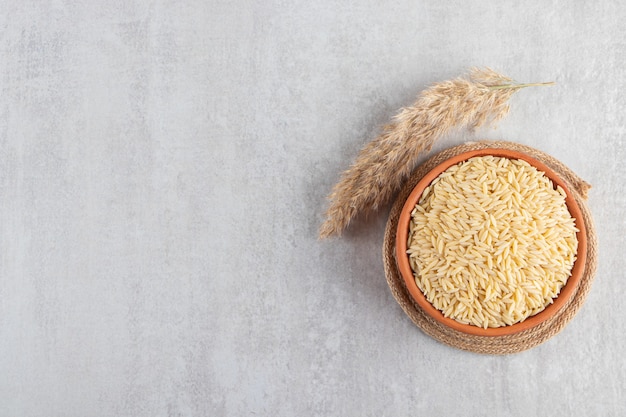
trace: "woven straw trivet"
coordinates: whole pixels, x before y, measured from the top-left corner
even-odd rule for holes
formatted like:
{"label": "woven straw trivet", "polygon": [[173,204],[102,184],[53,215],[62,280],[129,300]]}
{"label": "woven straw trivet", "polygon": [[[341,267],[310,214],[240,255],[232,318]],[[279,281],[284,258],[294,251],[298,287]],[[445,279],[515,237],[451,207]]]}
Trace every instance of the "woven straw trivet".
{"label": "woven straw trivet", "polygon": [[[516,143],[500,141],[492,142],[469,142],[446,150],[433,156],[414,170],[392,206],[384,237],[383,256],[386,279],[394,297],[411,320],[428,335],[443,343],[460,349],[487,354],[508,354],[520,352],[541,344],[562,330],[578,311],[584,302],[592,284],[597,266],[597,239],[591,215],[585,202],[590,186],[563,164],[552,157],[538,150]],[[587,230],[588,248],[585,270],[579,286],[569,303],[565,305],[561,311],[551,319],[525,331],[516,334],[504,336],[478,336],[465,334],[442,325],[426,315],[423,311],[411,298],[397,267],[395,255],[395,244],[397,224],[403,205],[409,194],[423,176],[441,162],[460,153],[485,148],[502,148],[522,152],[544,163],[555,171],[565,181],[581,209]]]}

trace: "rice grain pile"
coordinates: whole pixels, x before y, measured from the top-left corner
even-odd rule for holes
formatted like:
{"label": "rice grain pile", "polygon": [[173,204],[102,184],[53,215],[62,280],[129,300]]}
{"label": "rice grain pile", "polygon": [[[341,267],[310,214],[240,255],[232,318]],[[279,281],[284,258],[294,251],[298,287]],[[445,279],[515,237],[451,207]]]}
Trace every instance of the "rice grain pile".
{"label": "rice grain pile", "polygon": [[485,328],[512,325],[538,313],[553,302],[571,274],[577,251],[576,225],[565,204],[566,194],[561,187],[555,187],[550,179],[525,161],[491,156],[473,157],[449,168],[437,177],[424,191],[412,213],[408,243],[409,261],[418,286],[431,304],[446,316],[459,322]]}

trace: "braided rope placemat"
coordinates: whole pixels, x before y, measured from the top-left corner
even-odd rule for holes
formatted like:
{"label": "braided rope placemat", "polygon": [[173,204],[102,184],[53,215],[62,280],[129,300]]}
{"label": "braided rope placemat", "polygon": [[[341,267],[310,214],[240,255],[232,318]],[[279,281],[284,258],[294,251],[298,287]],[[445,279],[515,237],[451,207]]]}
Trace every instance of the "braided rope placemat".
{"label": "braided rope placemat", "polygon": [[[580,309],[590,289],[597,267],[597,237],[590,212],[585,202],[590,186],[562,163],[550,156],[536,149],[516,143],[500,141],[492,142],[485,141],[466,143],[443,151],[433,156],[414,170],[397,197],[392,207],[384,236],[383,255],[385,273],[388,284],[394,297],[411,320],[428,335],[443,343],[460,349],[487,354],[508,354],[520,352],[536,346],[544,342],[561,331]],[[579,286],[569,302],[552,318],[534,327],[513,335],[499,336],[478,336],[465,334],[440,324],[426,314],[413,300],[407,290],[403,279],[398,270],[395,254],[395,244],[397,224],[403,205],[412,190],[423,176],[440,163],[461,153],[485,148],[501,148],[522,152],[542,162],[551,168],[564,180],[581,209],[587,232],[588,246],[585,270]]]}

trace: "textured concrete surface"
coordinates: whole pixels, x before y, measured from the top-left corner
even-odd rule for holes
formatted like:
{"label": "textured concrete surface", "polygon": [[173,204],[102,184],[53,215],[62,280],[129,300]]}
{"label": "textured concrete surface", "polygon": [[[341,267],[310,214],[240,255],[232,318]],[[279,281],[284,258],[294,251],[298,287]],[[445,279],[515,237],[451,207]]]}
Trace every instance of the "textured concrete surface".
{"label": "textured concrete surface", "polygon": [[[0,416],[296,416],[509,415],[626,416],[625,311],[625,194],[626,72],[625,2],[331,1],[56,1],[0,1]],[[442,346],[412,326],[385,286],[380,250],[387,210],[357,222],[342,239],[321,242],[315,239],[331,186],[377,129],[427,84],[457,75],[472,65],[489,65],[521,81],[558,81],[556,87],[529,89],[514,96],[511,115],[495,130],[453,136],[437,145],[438,150],[472,138],[505,139],[535,146],[560,159],[593,185],[589,202],[597,222],[601,251],[597,280],[584,308],[561,334],[531,351],[508,357],[481,356]]]}

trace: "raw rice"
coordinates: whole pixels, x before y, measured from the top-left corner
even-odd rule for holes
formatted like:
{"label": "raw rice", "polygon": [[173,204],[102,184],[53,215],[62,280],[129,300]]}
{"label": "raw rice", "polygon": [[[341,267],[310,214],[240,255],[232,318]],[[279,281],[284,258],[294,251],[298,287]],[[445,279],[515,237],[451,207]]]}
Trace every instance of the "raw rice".
{"label": "raw rice", "polygon": [[555,187],[549,178],[525,161],[491,156],[473,157],[449,168],[437,177],[424,191],[412,213],[408,243],[409,260],[417,285],[431,304],[446,316],[459,322],[485,328],[512,325],[540,312],[553,302],[571,274],[578,245],[575,222],[565,204],[566,194],[560,186]]}

